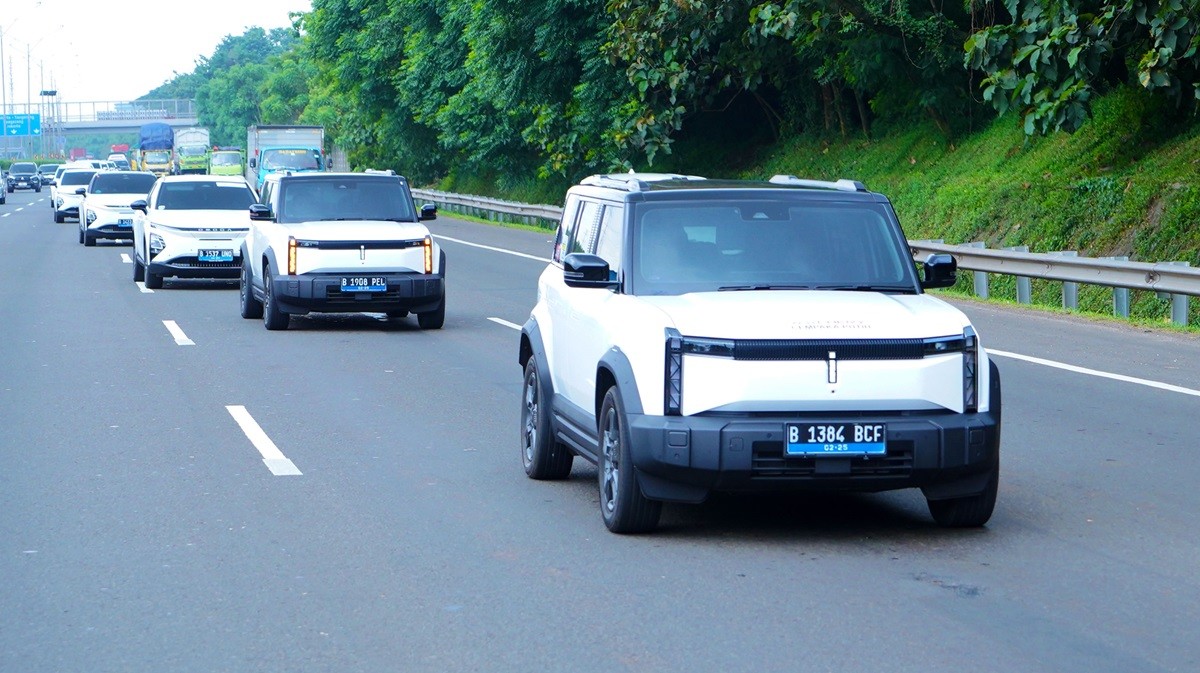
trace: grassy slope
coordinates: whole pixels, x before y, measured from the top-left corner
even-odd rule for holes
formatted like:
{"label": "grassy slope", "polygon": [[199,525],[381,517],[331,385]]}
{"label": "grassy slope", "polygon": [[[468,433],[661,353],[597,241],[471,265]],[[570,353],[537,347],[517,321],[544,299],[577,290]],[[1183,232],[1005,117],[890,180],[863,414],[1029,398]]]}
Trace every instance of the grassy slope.
{"label": "grassy slope", "polygon": [[[910,239],[941,238],[950,243],[985,241],[989,247],[1028,245],[1031,251],[1076,250],[1083,256],[1126,255],[1137,261],[1183,260],[1200,267],[1200,121],[1193,118],[1182,124],[1157,122],[1166,116],[1147,95],[1126,89],[1097,100],[1092,121],[1075,134],[1058,134],[1026,142],[1015,116],[1000,118],[981,131],[949,142],[932,124],[895,129],[874,140],[824,141],[801,137],[777,147],[740,175],[745,178],[784,173],[816,178],[855,178],[890,197]],[[1133,316],[1154,321],[1169,320],[1169,304],[1152,293],[1133,293]],[[1080,287],[1080,303],[1084,310],[1111,314],[1111,290]],[[1035,282],[1035,303],[1060,304],[1060,284]],[[992,280],[992,296],[1015,298],[1014,280],[997,276]],[[1200,327],[1200,300],[1192,301],[1190,325]]]}

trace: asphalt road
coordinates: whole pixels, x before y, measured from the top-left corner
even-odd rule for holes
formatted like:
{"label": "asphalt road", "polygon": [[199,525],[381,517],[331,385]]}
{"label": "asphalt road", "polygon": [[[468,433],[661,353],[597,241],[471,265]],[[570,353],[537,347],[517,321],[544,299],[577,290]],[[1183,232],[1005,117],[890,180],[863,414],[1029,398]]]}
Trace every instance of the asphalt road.
{"label": "asphalt road", "polygon": [[[235,284],[179,281],[150,293],[133,284],[128,245],[79,246],[74,222],[54,225],[45,193],[15,192],[0,210],[0,586],[0,672],[9,673],[499,671],[1024,671],[1112,673],[1200,670],[1200,493],[1199,489],[1200,343],[1197,339],[978,304],[963,304],[1001,368],[1005,394],[1002,473],[997,513],[982,530],[946,531],[933,526],[919,493],[779,498],[716,497],[700,507],[667,506],[657,534],[625,537],[608,534],[599,516],[594,469],[578,460],[571,481],[545,484],[524,478],[518,452],[520,381],[514,328],[527,318],[550,245],[547,234],[488,227],[442,218],[430,224],[448,256],[449,298],[445,329],[423,333],[412,319],[388,323],[372,315],[302,317],[281,334],[239,317]],[[251,418],[268,441],[255,444],[236,418]]]}

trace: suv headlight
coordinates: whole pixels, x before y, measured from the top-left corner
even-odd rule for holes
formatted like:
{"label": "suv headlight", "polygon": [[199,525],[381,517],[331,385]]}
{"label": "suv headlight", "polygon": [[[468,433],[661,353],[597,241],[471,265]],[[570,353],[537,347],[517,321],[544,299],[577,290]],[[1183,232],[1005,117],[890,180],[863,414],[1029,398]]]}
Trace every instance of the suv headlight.
{"label": "suv headlight", "polygon": [[86,224],[90,226],[97,219],[96,215],[94,211],[90,209],[88,209],[85,216]]}
{"label": "suv headlight", "polygon": [[975,413],[978,409],[978,340],[974,329],[969,326],[964,329],[963,368],[963,392],[964,412]]}
{"label": "suv headlight", "polygon": [[165,241],[159,234],[153,233],[150,236],[150,240],[149,244],[151,255],[155,255],[162,251],[165,247]]}

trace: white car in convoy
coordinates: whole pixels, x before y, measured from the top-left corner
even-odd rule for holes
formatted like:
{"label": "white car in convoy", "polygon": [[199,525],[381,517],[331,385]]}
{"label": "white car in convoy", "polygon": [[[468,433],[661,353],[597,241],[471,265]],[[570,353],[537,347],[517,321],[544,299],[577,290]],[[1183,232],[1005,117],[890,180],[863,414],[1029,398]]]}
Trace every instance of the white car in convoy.
{"label": "white car in convoy", "polygon": [[68,218],[80,218],[79,206],[83,200],[86,189],[92,178],[99,170],[92,168],[78,168],[70,167],[64,169],[58,174],[57,185],[52,188],[52,205],[54,212],[54,221],[61,224]]}
{"label": "white car in convoy", "polygon": [[158,177],[149,172],[131,172],[101,171],[94,175],[85,189],[79,208],[79,242],[87,246],[94,246],[98,239],[133,240],[133,212],[132,204],[136,201],[144,201]]}
{"label": "white car in convoy", "polygon": [[[146,200],[134,203],[133,234],[134,243],[133,272],[135,281],[143,281],[148,288],[161,288],[165,277],[187,278],[238,279],[242,264],[240,250],[250,225],[250,206],[258,201],[253,191],[242,176],[184,175],[160,177]],[[117,171],[116,175],[130,174]]]}
{"label": "white car in convoy", "polygon": [[880,491],[919,487],[937,524],[952,527],[982,526],[991,516],[997,495],[1001,425],[1000,376],[965,313],[924,290],[954,285],[957,265],[950,255],[930,255],[919,273],[889,200],[854,181],[823,182],[779,175],[768,181],[711,181],[691,176],[620,174],[592,176],[568,191],[551,261],[539,279],[536,304],[521,333],[518,361],[524,369],[520,450],[526,475],[535,479],[568,479],[574,455],[597,464],[600,509],[605,526],[617,533],[644,532],[656,527],[663,502],[700,503],[712,492]]}
{"label": "white car in convoy", "polygon": [[436,218],[436,207],[431,204],[416,209],[406,178],[390,173],[273,173],[264,180],[260,204],[250,207],[251,231],[243,245],[240,287],[241,315],[245,318],[262,318],[267,330],[287,329],[291,315],[315,312],[378,312],[397,319],[414,312],[422,329],[441,329],[445,314],[445,256],[422,221]]}

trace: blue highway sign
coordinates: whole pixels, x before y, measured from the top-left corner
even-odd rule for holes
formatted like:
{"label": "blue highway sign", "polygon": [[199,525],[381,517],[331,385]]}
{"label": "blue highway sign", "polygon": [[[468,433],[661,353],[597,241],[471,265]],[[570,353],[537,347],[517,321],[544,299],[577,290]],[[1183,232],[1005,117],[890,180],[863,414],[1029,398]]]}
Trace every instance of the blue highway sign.
{"label": "blue highway sign", "polygon": [[5,137],[20,136],[41,136],[41,118],[40,114],[15,114],[13,115],[1,116],[3,132]]}

